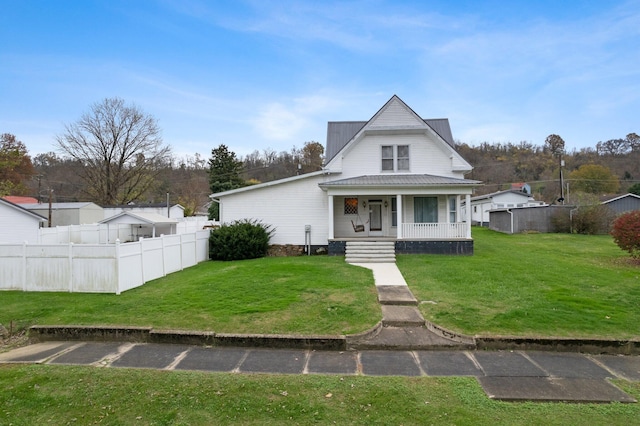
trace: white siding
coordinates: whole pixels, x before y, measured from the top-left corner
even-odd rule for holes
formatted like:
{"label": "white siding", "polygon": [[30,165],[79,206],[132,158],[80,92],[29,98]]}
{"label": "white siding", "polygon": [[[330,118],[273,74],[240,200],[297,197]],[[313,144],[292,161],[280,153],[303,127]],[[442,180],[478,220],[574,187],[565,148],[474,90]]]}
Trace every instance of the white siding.
{"label": "white siding", "polygon": [[406,126],[425,126],[425,123],[400,103],[396,100],[394,100],[371,121],[369,125],[373,127]]}
{"label": "white siding", "polygon": [[222,198],[221,221],[227,223],[235,220],[246,219],[258,219],[275,229],[270,244],[290,244],[305,245],[305,225],[311,225],[311,245],[326,245],[328,237],[328,207],[327,194],[318,187],[318,183],[325,179],[322,175],[298,180],[227,195]]}
{"label": "white siding", "polygon": [[462,173],[452,171],[451,155],[443,150],[441,142],[432,139],[424,134],[400,135],[367,135],[350,149],[347,156],[342,161],[342,174],[339,178],[345,178],[366,175],[386,174],[381,171],[381,146],[386,145],[409,145],[410,170],[403,173],[416,174],[428,174],[447,177],[464,178]]}
{"label": "white siding", "polygon": [[0,243],[22,243],[26,241],[30,243],[39,243],[39,227],[40,221],[35,217],[12,206],[0,202]]}

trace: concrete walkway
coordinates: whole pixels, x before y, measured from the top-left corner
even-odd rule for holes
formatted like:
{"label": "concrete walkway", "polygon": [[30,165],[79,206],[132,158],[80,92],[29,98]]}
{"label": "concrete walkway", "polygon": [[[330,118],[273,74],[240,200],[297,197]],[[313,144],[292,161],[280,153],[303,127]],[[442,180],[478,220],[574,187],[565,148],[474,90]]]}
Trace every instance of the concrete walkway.
{"label": "concrete walkway", "polygon": [[192,346],[188,345],[110,342],[45,342],[24,347],[0,354],[0,363],[33,363],[55,365],[83,365],[107,368],[140,368],[170,370],[190,370],[208,372],[288,374],[360,375],[373,376],[467,376],[476,378],[489,398],[512,401],[526,401],[620,402],[631,403],[638,401],[609,382],[610,377],[640,382],[640,356],[592,356],[579,354],[518,351],[513,352],[483,351],[324,351],[297,349],[278,349]]}
{"label": "concrete walkway", "polygon": [[390,263],[355,263],[354,265],[372,270],[383,317],[379,328],[372,333],[357,339],[350,339],[349,347],[355,349],[431,350],[436,349],[469,349],[473,344],[473,339],[469,337],[455,334],[438,328],[426,321],[418,308],[419,302],[412,293],[396,264]]}

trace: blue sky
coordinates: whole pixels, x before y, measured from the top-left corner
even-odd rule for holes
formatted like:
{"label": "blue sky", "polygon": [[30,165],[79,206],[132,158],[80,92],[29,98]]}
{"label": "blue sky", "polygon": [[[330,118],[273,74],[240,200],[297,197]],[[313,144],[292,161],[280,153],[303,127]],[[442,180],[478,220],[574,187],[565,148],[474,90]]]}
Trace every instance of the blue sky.
{"label": "blue sky", "polygon": [[307,141],[326,142],[326,121],[367,120],[395,93],[424,118],[449,118],[455,139],[468,144],[527,141],[541,146],[550,133],[562,135],[568,148],[594,147],[598,141],[622,137],[631,132],[640,133],[640,1],[532,1],[410,1],[388,0],[337,1],[199,0],[0,0],[3,21],[0,27],[0,133],[12,133],[24,142],[32,155],[55,150],[54,139],[69,124],[77,120],[94,103],[108,97],[120,97],[158,118],[164,139],[178,157],[198,153],[208,158],[212,149],[223,143],[240,155],[267,148],[280,151],[302,146]]}

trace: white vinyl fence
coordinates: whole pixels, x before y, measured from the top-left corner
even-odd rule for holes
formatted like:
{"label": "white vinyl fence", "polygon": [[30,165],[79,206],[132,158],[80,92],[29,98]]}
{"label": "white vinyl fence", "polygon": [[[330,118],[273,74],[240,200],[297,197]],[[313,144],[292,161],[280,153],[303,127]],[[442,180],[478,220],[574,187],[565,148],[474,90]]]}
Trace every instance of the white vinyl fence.
{"label": "white vinyl fence", "polygon": [[[136,226],[129,224],[85,224],[81,225],[60,226],[48,228],[40,228],[40,237],[39,242],[43,244],[63,244],[67,243],[84,244],[112,244],[119,240],[122,242],[134,241],[138,241],[138,236],[134,234]],[[199,217],[189,217],[187,218],[180,218],[176,228],[176,234],[193,233],[219,224],[218,222],[212,221]]]}
{"label": "white vinyl fence", "polygon": [[111,293],[119,294],[124,291],[138,287],[147,282],[194,265],[208,259],[208,240],[210,232],[206,229],[198,232],[164,236],[127,243],[103,244],[0,244],[0,290]]}

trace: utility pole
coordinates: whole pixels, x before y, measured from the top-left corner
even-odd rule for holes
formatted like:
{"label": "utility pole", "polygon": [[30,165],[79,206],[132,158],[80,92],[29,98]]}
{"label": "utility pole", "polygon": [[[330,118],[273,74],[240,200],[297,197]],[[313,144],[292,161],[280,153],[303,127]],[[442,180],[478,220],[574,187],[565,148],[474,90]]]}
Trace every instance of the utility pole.
{"label": "utility pole", "polygon": [[48,227],[51,227],[52,225],[52,199],[53,189],[50,188],[49,191],[49,199],[48,218]]}
{"label": "utility pole", "polygon": [[564,195],[564,189],[563,172],[563,168],[565,164],[564,160],[562,160],[562,153],[560,153],[559,156],[560,182],[560,197],[559,201],[564,205],[565,198]]}

